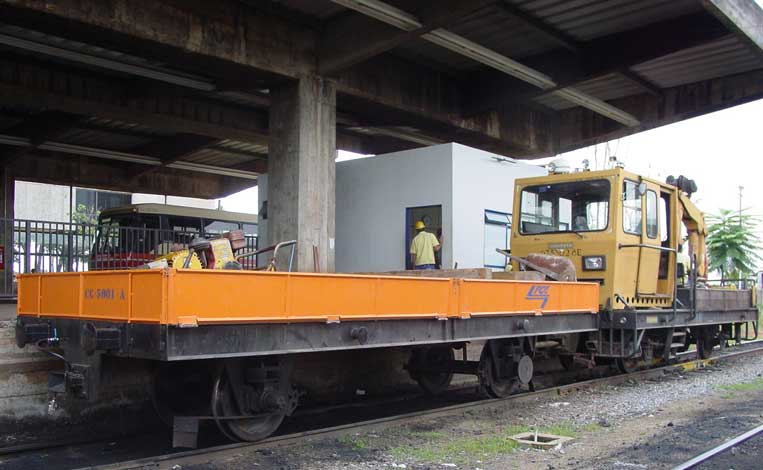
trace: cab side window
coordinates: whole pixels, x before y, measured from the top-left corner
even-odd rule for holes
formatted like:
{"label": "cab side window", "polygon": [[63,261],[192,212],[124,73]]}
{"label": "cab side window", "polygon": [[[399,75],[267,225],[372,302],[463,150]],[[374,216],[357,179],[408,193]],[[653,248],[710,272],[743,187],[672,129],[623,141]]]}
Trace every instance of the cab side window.
{"label": "cab side window", "polygon": [[642,206],[641,197],[638,192],[638,183],[631,181],[625,181],[623,187],[623,228],[626,233],[640,235],[642,230]]}
{"label": "cab side window", "polygon": [[649,238],[656,239],[659,231],[658,216],[658,208],[657,195],[655,191],[649,190],[646,194],[646,233]]}

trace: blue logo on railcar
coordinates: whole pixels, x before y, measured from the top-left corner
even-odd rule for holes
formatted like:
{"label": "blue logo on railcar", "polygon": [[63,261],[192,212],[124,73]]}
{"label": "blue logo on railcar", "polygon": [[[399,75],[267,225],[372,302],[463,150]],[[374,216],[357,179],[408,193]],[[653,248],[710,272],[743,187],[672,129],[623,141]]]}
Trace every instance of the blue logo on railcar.
{"label": "blue logo on railcar", "polygon": [[530,287],[526,296],[526,300],[542,300],[540,307],[542,310],[546,305],[549,298],[549,292],[550,286],[544,285],[535,285]]}

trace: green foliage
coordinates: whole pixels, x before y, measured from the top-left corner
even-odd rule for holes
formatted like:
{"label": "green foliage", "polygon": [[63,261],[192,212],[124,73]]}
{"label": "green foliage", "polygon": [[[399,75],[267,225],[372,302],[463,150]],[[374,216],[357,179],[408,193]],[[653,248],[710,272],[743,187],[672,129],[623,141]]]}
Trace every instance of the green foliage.
{"label": "green foliage", "polygon": [[448,462],[467,463],[476,459],[492,459],[499,455],[512,453],[519,448],[519,444],[510,438],[517,434],[533,431],[561,436],[578,437],[581,432],[594,432],[600,427],[591,425],[577,426],[569,422],[562,422],[543,427],[535,427],[524,425],[510,425],[495,429],[482,429],[481,435],[465,437],[461,437],[445,440],[446,435],[441,432],[432,431],[424,433],[411,433],[410,437],[425,437],[425,441],[414,445],[409,444],[390,449],[390,454],[399,459],[408,458],[416,461],[429,463]]}
{"label": "green foliage", "polygon": [[96,225],[98,220],[99,211],[92,212],[88,211],[87,207],[83,204],[78,204],[71,217],[73,222],[77,224],[90,225]]}
{"label": "green foliage", "polygon": [[759,253],[761,249],[755,232],[760,218],[744,213],[725,209],[721,209],[719,215],[707,215],[708,227],[707,250],[710,269],[720,271],[722,278],[743,278],[748,277],[755,271],[757,263],[761,262],[761,257]]}
{"label": "green foliage", "polygon": [[721,396],[722,398],[727,399],[735,398],[738,393],[746,393],[759,391],[763,390],[763,379],[757,378],[752,381],[726,385],[716,386],[719,391],[723,392]]}
{"label": "green foliage", "polygon": [[338,442],[343,445],[351,448],[355,450],[361,450],[365,449],[369,447],[368,441],[358,435],[345,435],[338,438]]}

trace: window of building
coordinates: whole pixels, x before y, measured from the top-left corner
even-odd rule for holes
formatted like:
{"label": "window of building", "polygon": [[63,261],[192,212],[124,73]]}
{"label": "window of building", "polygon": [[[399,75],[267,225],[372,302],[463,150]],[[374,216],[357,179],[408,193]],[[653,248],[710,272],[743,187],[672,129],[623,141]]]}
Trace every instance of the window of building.
{"label": "window of building", "polygon": [[132,200],[131,194],[82,188],[75,188],[74,201],[74,211],[81,215],[96,218],[102,210],[130,205]]}
{"label": "window of building", "polygon": [[496,249],[508,250],[511,227],[511,218],[510,214],[497,211],[485,210],[484,219],[484,264],[486,267],[501,268],[505,268],[507,260],[505,256],[497,252]]}
{"label": "window of building", "polygon": [[641,224],[642,216],[642,206],[641,197],[638,190],[638,183],[631,181],[625,181],[623,187],[623,228],[626,233],[640,235],[642,230]]}
{"label": "window of building", "polygon": [[235,222],[230,222],[215,220],[204,220],[204,234],[209,236],[214,235],[219,235],[231,231],[240,229],[240,224]]}
{"label": "window of building", "polygon": [[250,224],[244,223],[243,226],[244,233],[247,235],[257,235],[258,233],[258,225],[256,224]]}

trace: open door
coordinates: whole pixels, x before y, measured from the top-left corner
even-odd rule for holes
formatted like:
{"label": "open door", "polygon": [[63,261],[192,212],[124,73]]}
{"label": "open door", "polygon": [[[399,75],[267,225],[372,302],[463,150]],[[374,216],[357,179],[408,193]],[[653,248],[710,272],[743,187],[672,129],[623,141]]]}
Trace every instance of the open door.
{"label": "open door", "polygon": [[[426,231],[432,233],[440,239],[442,232],[442,205],[433,205],[431,206],[423,206],[406,208],[406,237],[404,251],[404,256],[406,269],[413,269],[410,259],[409,251],[412,239],[416,236],[415,223],[422,220],[426,226]],[[436,268],[441,269],[441,251],[435,253],[436,263]]]}

